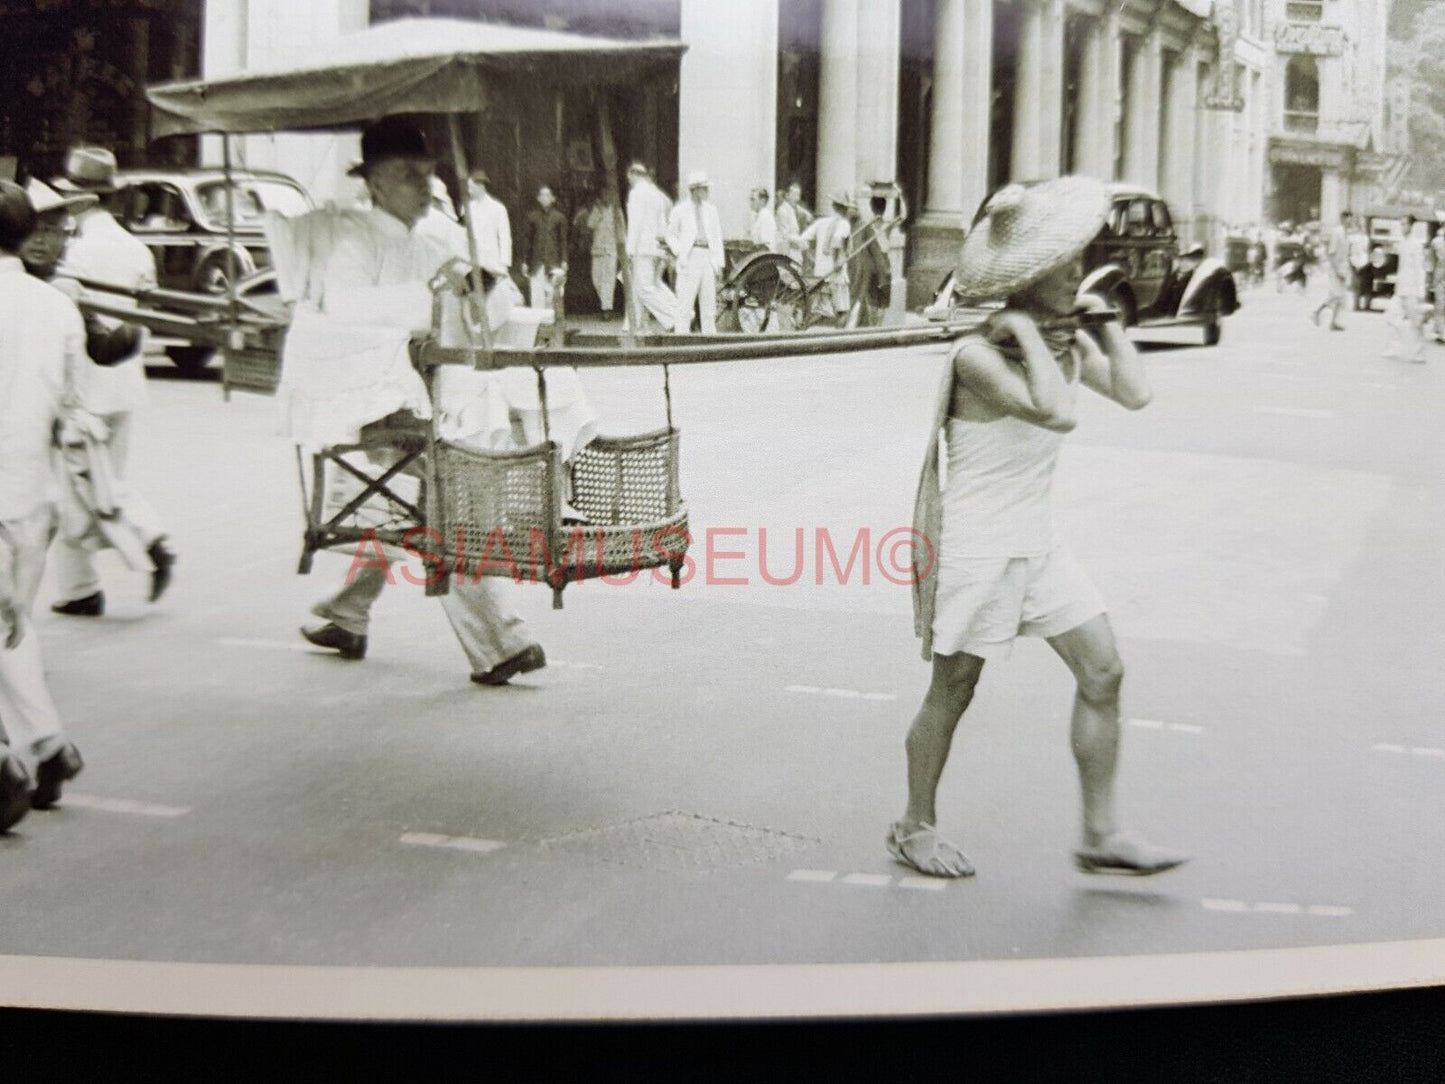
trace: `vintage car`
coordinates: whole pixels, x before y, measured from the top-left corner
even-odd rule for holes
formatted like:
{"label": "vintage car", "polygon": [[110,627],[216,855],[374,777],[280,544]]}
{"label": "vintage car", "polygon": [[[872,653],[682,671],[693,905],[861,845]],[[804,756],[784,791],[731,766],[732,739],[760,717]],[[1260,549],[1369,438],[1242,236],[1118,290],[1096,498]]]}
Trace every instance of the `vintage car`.
{"label": "vintage car", "polygon": [[[298,183],[284,174],[258,171],[234,171],[230,203],[234,211],[233,245],[228,237],[226,188],[223,171],[206,167],[174,170],[142,169],[121,171],[118,175],[117,218],[127,230],[145,242],[154,255],[161,288],[218,295],[225,294],[233,278],[240,293],[275,291],[270,257],[261,222],[268,209],[292,216],[311,209],[311,199]],[[182,369],[200,369],[208,363],[212,350],[192,345],[171,345],[165,352]]]}
{"label": "vintage car", "polygon": [[1402,237],[1404,216],[1412,213],[1418,221],[1425,222],[1432,231],[1439,227],[1434,209],[1418,206],[1377,207],[1365,214],[1365,222],[1370,247],[1369,264],[1357,277],[1363,307],[1370,308],[1374,298],[1388,298],[1393,296],[1398,268],[1398,246]]}
{"label": "vintage car", "polygon": [[[1180,325],[1202,325],[1205,345],[1218,344],[1222,334],[1222,320],[1240,307],[1234,275],[1221,260],[1205,256],[1201,245],[1182,251],[1168,206],[1159,196],[1141,188],[1113,183],[1109,187],[1111,210],[1103,228],[1084,253],[1085,276],[1080,290],[1104,298],[1117,311],[1126,326],[1154,327]],[[952,291],[951,275],[924,314],[936,319],[949,308]]]}

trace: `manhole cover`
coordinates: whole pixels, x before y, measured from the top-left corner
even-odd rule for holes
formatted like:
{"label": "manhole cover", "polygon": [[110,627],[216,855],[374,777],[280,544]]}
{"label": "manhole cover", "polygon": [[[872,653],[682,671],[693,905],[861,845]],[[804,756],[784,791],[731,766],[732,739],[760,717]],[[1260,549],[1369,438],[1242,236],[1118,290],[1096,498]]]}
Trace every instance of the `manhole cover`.
{"label": "manhole cover", "polygon": [[676,811],[672,811],[611,825],[583,830],[540,842],[542,849],[619,865],[668,871],[712,869],[773,860],[810,845],[813,840],[779,831],[722,821]]}

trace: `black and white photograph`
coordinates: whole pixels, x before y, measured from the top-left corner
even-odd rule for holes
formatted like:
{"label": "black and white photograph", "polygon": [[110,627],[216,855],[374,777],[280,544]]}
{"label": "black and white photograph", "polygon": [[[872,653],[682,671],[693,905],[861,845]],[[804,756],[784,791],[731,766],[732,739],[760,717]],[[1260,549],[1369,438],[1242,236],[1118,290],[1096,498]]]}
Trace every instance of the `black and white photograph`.
{"label": "black and white photograph", "polygon": [[0,0],[0,1004],[11,1008],[289,1020],[594,1021],[892,1018],[1222,1003],[1445,985],[1445,1],[1402,0]]}

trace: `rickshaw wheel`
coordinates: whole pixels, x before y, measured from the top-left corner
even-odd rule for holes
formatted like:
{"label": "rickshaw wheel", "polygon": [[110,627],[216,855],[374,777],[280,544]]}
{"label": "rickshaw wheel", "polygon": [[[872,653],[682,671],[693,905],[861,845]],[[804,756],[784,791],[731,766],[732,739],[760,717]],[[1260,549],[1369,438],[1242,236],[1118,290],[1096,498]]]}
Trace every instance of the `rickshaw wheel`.
{"label": "rickshaw wheel", "polygon": [[807,300],[801,273],[787,257],[776,254],[768,254],[753,258],[737,274],[730,285],[737,294],[728,311],[738,330],[746,333],[781,332],[796,330],[806,326]]}

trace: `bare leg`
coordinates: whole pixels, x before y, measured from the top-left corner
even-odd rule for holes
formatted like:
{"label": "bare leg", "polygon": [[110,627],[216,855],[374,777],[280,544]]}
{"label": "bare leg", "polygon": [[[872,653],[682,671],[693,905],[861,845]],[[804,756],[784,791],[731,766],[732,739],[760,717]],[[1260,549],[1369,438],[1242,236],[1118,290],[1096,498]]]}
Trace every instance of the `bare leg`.
{"label": "bare leg", "polygon": [[1120,745],[1119,697],[1124,669],[1107,615],[1100,615],[1048,641],[1074,674],[1077,685],[1071,721],[1071,746],[1080,777],[1083,805],[1083,840],[1086,847],[1093,847],[1118,830],[1115,803],[1115,781]]}
{"label": "bare leg", "polygon": [[934,655],[931,684],[906,740],[909,798],[904,818],[890,826],[886,842],[893,859],[926,875],[953,878],[973,876],[974,868],[963,852],[936,832],[935,794],[947,759],[956,726],[970,702],[985,660],[965,653],[948,656]]}
{"label": "bare leg", "polygon": [[1070,668],[1077,682],[1071,725],[1071,744],[1080,779],[1083,809],[1082,848],[1074,854],[1076,863],[1084,872],[1142,875],[1164,872],[1186,862],[1188,857],[1159,848],[1118,830],[1115,787],[1120,744],[1119,694],[1124,673],[1108,616],[1102,614],[1065,633],[1050,639],[1049,643]]}
{"label": "bare leg", "polygon": [[929,689],[909,731],[905,744],[908,763],[908,805],[900,824],[907,829],[936,824],[935,794],[948,756],[956,726],[970,703],[985,661],[970,654],[960,653],[948,656],[934,655]]}

